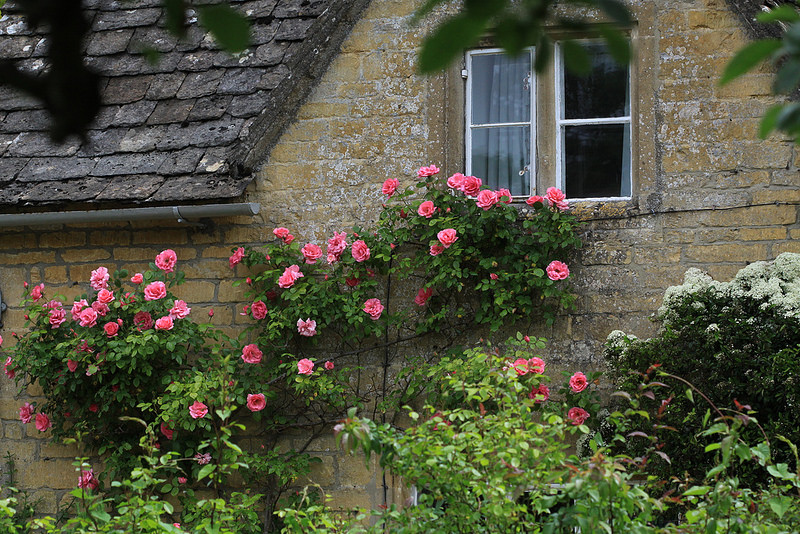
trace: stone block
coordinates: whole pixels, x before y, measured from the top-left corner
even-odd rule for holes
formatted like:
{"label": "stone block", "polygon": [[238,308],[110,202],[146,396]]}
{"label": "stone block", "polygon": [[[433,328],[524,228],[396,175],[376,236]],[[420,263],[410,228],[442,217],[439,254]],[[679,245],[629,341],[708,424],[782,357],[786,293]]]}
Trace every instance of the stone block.
{"label": "stone block", "polygon": [[684,256],[687,261],[707,264],[726,263],[733,262],[748,263],[765,259],[767,256],[767,246],[762,244],[737,244],[691,245],[687,246],[684,252]]}
{"label": "stone block", "polygon": [[111,257],[111,253],[107,250],[96,248],[89,249],[60,251],[59,255],[63,261],[69,264],[79,262],[96,262],[109,259]]}

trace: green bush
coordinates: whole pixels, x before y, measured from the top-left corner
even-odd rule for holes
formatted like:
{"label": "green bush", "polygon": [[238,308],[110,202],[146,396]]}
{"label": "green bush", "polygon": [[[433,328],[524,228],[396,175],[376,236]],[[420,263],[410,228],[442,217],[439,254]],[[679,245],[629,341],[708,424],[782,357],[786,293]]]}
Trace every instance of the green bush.
{"label": "green bush", "polygon": [[[800,397],[800,255],[784,253],[773,262],[757,262],[742,269],[731,282],[718,282],[696,269],[689,269],[682,285],[669,288],[656,317],[663,323],[660,333],[652,339],[640,340],[617,331],[609,336],[605,354],[613,374],[621,388],[629,393],[636,391],[643,373],[653,364],[661,364],[661,369],[687,379],[717,405],[722,407],[751,406],[758,411],[760,420],[767,434],[785,436],[796,443],[800,438],[800,413],[797,408]],[[662,409],[663,419],[656,433],[671,463],[657,462],[651,469],[658,475],[683,477],[685,472],[698,481],[713,464],[714,457],[702,451],[710,440],[699,435],[708,406],[696,404],[681,394],[686,385],[665,378],[671,390],[660,398],[651,398],[644,406],[652,411]],[[767,477],[763,469],[742,467],[737,474],[747,483],[763,482]],[[776,445],[775,450],[778,461],[788,461],[791,456],[787,446]],[[753,439],[759,431],[753,426],[742,432]]]}

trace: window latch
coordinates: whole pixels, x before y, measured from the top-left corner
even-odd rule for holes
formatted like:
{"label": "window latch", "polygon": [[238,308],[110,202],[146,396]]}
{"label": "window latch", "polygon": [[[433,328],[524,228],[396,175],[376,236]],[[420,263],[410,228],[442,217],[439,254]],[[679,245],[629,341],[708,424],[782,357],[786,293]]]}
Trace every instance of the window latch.
{"label": "window latch", "polygon": [[519,176],[523,176],[526,172],[528,172],[530,168],[530,164],[526,165],[518,172]]}
{"label": "window latch", "polygon": [[468,70],[466,69],[462,69],[461,72],[461,76],[463,79],[467,79],[468,77]]}

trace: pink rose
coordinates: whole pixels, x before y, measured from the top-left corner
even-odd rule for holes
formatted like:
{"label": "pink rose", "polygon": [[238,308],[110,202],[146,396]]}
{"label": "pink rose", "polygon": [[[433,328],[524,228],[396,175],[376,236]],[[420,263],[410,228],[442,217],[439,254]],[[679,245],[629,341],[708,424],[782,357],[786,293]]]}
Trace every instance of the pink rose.
{"label": "pink rose", "polygon": [[103,267],[99,267],[98,269],[91,271],[90,284],[92,288],[98,291],[102,289],[106,289],[108,285],[109,276],[107,268]]}
{"label": "pink rose", "polygon": [[318,259],[322,256],[322,248],[315,244],[307,243],[301,250],[307,264],[315,264]]}
{"label": "pink rose", "polygon": [[328,240],[327,245],[327,259],[328,263],[334,263],[340,260],[341,255],[348,245],[346,239],[346,233],[337,233],[335,231],[333,237]]}
{"label": "pink rose", "polygon": [[254,364],[260,363],[263,355],[262,351],[258,348],[256,344],[250,344],[243,347],[242,358],[245,363]]}
{"label": "pink rose", "polygon": [[389,178],[384,181],[382,188],[382,193],[390,198],[395,193],[399,183],[400,182],[396,179]]}
{"label": "pink rose", "polygon": [[433,293],[433,288],[422,289],[422,288],[418,290],[418,293],[414,300],[416,304],[420,306],[424,306]]}
{"label": "pink rose", "polygon": [[173,329],[174,323],[173,319],[168,315],[155,320],[155,326],[156,330],[169,330]]}
{"label": "pink rose", "polygon": [[109,304],[116,299],[115,298],[113,292],[106,289],[101,289],[97,294],[97,301],[104,304]]}
{"label": "pink rose", "polygon": [[42,413],[40,413],[35,415],[35,425],[38,431],[43,432],[47,431],[52,425],[51,421],[47,415]]}
{"label": "pink rose", "polygon": [[556,281],[565,279],[570,275],[569,270],[567,265],[559,261],[554,260],[547,266],[546,271],[547,275],[551,280]]}
{"label": "pink rose", "polygon": [[170,249],[166,249],[156,256],[155,261],[156,266],[167,274],[173,272],[177,260],[177,256],[174,251]]}
{"label": "pink rose", "polygon": [[210,453],[195,453],[194,457],[199,465],[205,465],[210,463],[212,459]]}
{"label": "pink rose", "polygon": [[97,312],[91,308],[87,308],[82,310],[79,317],[79,322],[80,326],[85,327],[92,327],[96,325],[96,321],[98,316]]}
{"label": "pink rose", "polygon": [[[498,202],[502,202],[507,204],[511,203],[513,198],[511,193],[508,189],[504,188],[499,188],[496,192]],[[506,200],[502,200],[503,196],[508,198]]]}
{"label": "pink rose", "polygon": [[495,273],[490,273],[489,278],[493,280],[498,280],[499,276]]}
{"label": "pink rose", "polygon": [[78,363],[70,359],[68,359],[67,364],[68,369],[70,372],[74,372],[77,370],[78,364]]}
{"label": "pink rose", "polygon": [[90,412],[95,413],[99,410],[99,408],[98,404],[94,403],[92,403],[88,408]]}
{"label": "pink rose", "polygon": [[[187,482],[187,478],[185,477],[177,477],[177,480],[179,484],[184,484]],[[177,526],[179,526],[179,524],[174,524]]]}
{"label": "pink rose", "polygon": [[54,308],[49,311],[49,323],[52,329],[58,328],[65,322],[66,318],[66,310],[62,308]]}
{"label": "pink rose", "polygon": [[371,298],[373,299],[369,299],[365,302],[363,310],[370,316],[372,320],[378,320],[383,312],[384,308],[380,300],[376,298]]}
{"label": "pink rose", "polygon": [[568,209],[568,201],[566,201],[566,196],[561,190],[554,187],[549,187],[546,192],[546,199],[550,202],[551,206],[556,206],[557,209],[562,211]]}
{"label": "pink rose", "polygon": [[44,284],[42,283],[39,284],[34,286],[30,294],[34,301],[38,301],[42,296],[43,294]]}
{"label": "pink rose", "polygon": [[545,199],[542,197],[537,195],[529,197],[526,201],[526,204],[533,207],[536,202],[541,203],[543,206]]}
{"label": "pink rose", "polygon": [[169,316],[174,319],[182,319],[186,317],[190,314],[191,310],[188,306],[186,302],[182,300],[175,300],[173,307],[169,310]]}
{"label": "pink rose", "polygon": [[572,407],[568,412],[567,416],[571,421],[572,425],[576,425],[575,426],[583,424],[589,417],[589,413],[585,410],[579,407]]}
{"label": "pink rose", "polygon": [[85,298],[78,301],[74,301],[71,311],[73,321],[80,321],[80,314],[83,309],[89,305]]}
{"label": "pink rose", "polygon": [[465,176],[461,184],[461,189],[466,195],[470,196],[474,196],[478,194],[482,185],[482,179],[472,176]]}
{"label": "pink rose", "polygon": [[135,284],[141,284],[144,280],[142,273],[137,273],[131,278],[131,282]]}
{"label": "pink rose", "polygon": [[437,237],[439,241],[443,247],[448,248],[458,239],[456,230],[450,228],[438,232]]}
{"label": "pink rose", "polygon": [[431,218],[434,213],[436,212],[436,208],[433,202],[429,200],[425,200],[427,201],[422,202],[419,207],[417,211],[419,215],[427,218]]}
{"label": "pink rose", "polygon": [[533,357],[528,362],[528,371],[532,373],[540,374],[544,373],[545,363],[542,359],[538,357]]}
{"label": "pink rose", "polygon": [[260,393],[258,394],[247,394],[247,407],[251,412],[255,412],[263,410],[266,406],[265,395]]}
{"label": "pink rose", "polygon": [[139,331],[147,330],[153,327],[153,321],[152,317],[149,312],[142,311],[135,314],[133,320],[134,324]]}
{"label": "pink rose", "polygon": [[438,174],[440,170],[437,166],[433,164],[427,167],[422,167],[418,170],[417,175],[419,178],[428,177]]}
{"label": "pink rose", "polygon": [[285,289],[293,286],[296,280],[304,276],[297,265],[293,265],[286,268],[284,272],[278,279],[278,286]]}
{"label": "pink rose", "polygon": [[528,394],[529,398],[533,400],[537,403],[541,403],[547,401],[549,397],[550,392],[548,386],[541,384],[538,388],[534,389]]}
{"label": "pink rose", "polygon": [[360,282],[359,278],[353,277],[345,277],[345,282],[348,287],[356,287]]}
{"label": "pink rose", "polygon": [[87,471],[81,470],[79,476],[78,484],[78,488],[85,489],[96,490],[99,486],[99,481],[94,477],[92,468]]}
{"label": "pink rose", "polygon": [[351,251],[353,258],[358,262],[362,262],[370,258],[370,250],[367,245],[363,240],[358,240],[352,243]]}
{"label": "pink rose", "polygon": [[164,283],[160,281],[155,281],[146,286],[144,290],[144,299],[147,301],[151,301],[160,299],[166,297],[166,287]]}
{"label": "pink rose", "polygon": [[483,209],[488,210],[498,202],[497,194],[493,191],[486,189],[479,191],[477,198],[477,205]]}
{"label": "pink rose", "polygon": [[284,240],[286,238],[290,235],[290,231],[287,228],[283,227],[278,227],[273,230],[273,234],[280,239]]}
{"label": "pink rose", "polygon": [[447,183],[448,187],[454,190],[462,190],[462,186],[465,178],[467,177],[460,173],[456,173],[447,179]]}
{"label": "pink rose", "polygon": [[262,301],[259,300],[254,302],[250,307],[253,318],[257,320],[260,320],[265,318],[268,310],[266,304]]}
{"label": "pink rose", "polygon": [[306,320],[298,319],[297,323],[297,327],[298,331],[301,336],[309,337],[313,337],[316,333],[316,321],[312,320],[309,318]]}
{"label": "pink rose", "polygon": [[193,419],[197,419],[205,417],[208,413],[208,409],[206,405],[199,401],[195,401],[189,408],[190,415]]}
{"label": "pink rose", "polygon": [[333,370],[334,368],[334,363],[331,361],[326,361],[324,365],[324,368],[327,370]]}
{"label": "pink rose", "polygon": [[26,424],[30,422],[33,418],[34,408],[31,404],[26,402],[19,409],[19,415],[21,422]]}
{"label": "pink rose", "polygon": [[442,253],[445,249],[446,248],[440,245],[432,245],[430,246],[430,250],[429,252],[431,256],[436,256]]}
{"label": "pink rose", "polygon": [[119,331],[119,327],[118,323],[114,322],[108,322],[103,327],[105,332],[108,337],[112,337],[117,336]]}
{"label": "pink rose", "polygon": [[110,310],[108,305],[98,301],[92,302],[91,308],[100,316],[105,316]]}
{"label": "pink rose", "polygon": [[513,362],[512,366],[515,370],[518,375],[523,375],[527,374],[528,370],[528,360],[523,358],[519,358]]}
{"label": "pink rose", "polygon": [[239,263],[241,262],[245,255],[243,247],[238,247],[234,253],[230,256],[229,261],[229,267],[232,269]]}
{"label": "pink rose", "polygon": [[304,358],[297,362],[298,374],[311,375],[313,372],[314,364],[310,359]]}
{"label": "pink rose", "polygon": [[15,378],[15,369],[10,367],[12,365],[13,361],[11,356],[8,356],[4,364],[4,371],[7,377],[11,379]]}
{"label": "pink rose", "polygon": [[160,430],[163,435],[169,440],[172,440],[174,435],[174,430],[169,427],[166,422],[162,422],[160,425]]}
{"label": "pink rose", "polygon": [[586,376],[581,372],[575,372],[569,380],[569,384],[570,388],[573,392],[577,393],[581,392],[587,387],[588,383]]}

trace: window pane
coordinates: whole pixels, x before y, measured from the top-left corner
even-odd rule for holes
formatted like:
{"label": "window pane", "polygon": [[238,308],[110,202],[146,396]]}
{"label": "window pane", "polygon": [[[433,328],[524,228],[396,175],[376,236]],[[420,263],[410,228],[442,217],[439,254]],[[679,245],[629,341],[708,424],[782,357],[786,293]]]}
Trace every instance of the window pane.
{"label": "window pane", "polygon": [[564,133],[564,161],[566,192],[568,198],[594,198],[630,196],[630,163],[629,124],[614,124],[612,125],[596,125],[566,126]]}
{"label": "window pane", "polygon": [[605,49],[604,45],[597,43],[585,45],[592,61],[592,68],[588,75],[584,77],[576,75],[565,70],[564,75],[564,119],[570,119],[603,118],[629,116],[628,77],[628,67],[617,64]]}
{"label": "window pane", "polygon": [[472,56],[472,71],[470,77],[472,96],[472,124],[506,123],[511,122],[530,122],[530,86],[529,77],[531,69],[530,51],[517,57],[512,58],[499,54],[478,54]]}
{"label": "window pane", "polygon": [[493,189],[508,188],[514,196],[528,195],[530,191],[530,174],[528,167],[530,160],[530,127],[503,127],[472,129],[472,149],[471,170],[472,174],[484,180],[484,184]]}

